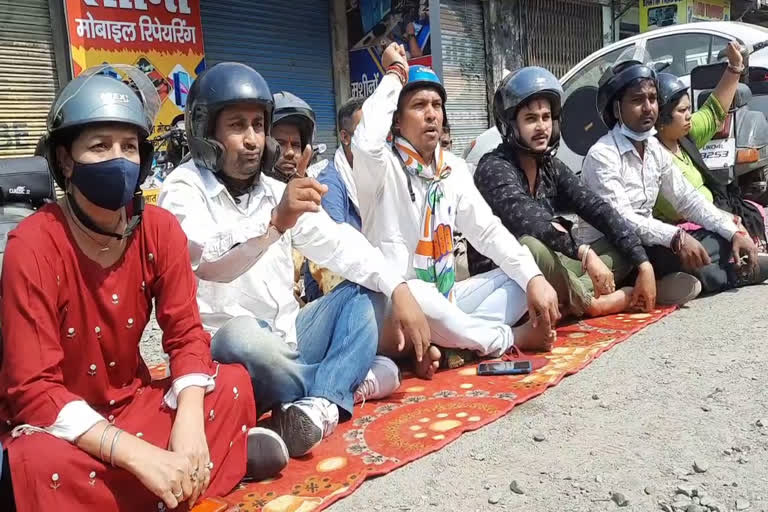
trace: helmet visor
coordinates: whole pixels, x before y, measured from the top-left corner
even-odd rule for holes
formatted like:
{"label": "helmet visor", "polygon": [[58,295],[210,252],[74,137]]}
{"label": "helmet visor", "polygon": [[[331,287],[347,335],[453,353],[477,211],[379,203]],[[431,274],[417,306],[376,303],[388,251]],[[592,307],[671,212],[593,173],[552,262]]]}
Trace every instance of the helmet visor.
{"label": "helmet visor", "polygon": [[67,92],[67,96],[60,99],[57,111],[53,113],[51,118],[55,119],[69,100],[76,96],[79,92],[90,80],[93,76],[102,75],[107,75],[107,71],[116,71],[121,75],[122,81],[128,85],[136,92],[142,103],[147,126],[149,126],[151,134],[153,125],[161,104],[160,98],[154,85],[144,72],[133,66],[122,64],[105,64],[89,68],[82,72],[80,76],[86,78],[78,87]]}

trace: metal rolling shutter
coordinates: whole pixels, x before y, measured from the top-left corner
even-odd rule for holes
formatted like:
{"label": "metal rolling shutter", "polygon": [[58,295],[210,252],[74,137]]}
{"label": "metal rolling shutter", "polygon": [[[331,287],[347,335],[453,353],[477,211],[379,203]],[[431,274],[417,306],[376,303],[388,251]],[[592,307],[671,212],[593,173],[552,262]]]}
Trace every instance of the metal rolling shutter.
{"label": "metal rolling shutter", "polygon": [[201,0],[201,12],[207,67],[222,61],[238,61],[251,66],[265,77],[273,93],[282,90],[290,91],[305,100],[314,109],[317,120],[316,143],[325,143],[329,147],[324,156],[331,159],[336,147],[336,114],[329,15],[329,2],[325,0],[268,0],[257,2],[249,0]]}
{"label": "metal rolling shutter", "polygon": [[480,134],[489,127],[488,101],[486,91],[486,55],[482,6],[480,0],[442,0],[440,4],[443,80],[447,94],[447,114],[450,125],[453,142],[453,154],[462,155],[466,147]]}
{"label": "metal rolling shutter", "polygon": [[45,131],[47,113],[54,99],[58,86],[54,55],[50,14],[47,0],[0,0],[0,158],[32,155],[39,139]]}
{"label": "metal rolling shutter", "polygon": [[558,77],[562,77],[578,62],[603,46],[602,6],[595,1],[583,0],[524,0],[521,11],[527,40],[527,65],[534,65],[546,68]]}

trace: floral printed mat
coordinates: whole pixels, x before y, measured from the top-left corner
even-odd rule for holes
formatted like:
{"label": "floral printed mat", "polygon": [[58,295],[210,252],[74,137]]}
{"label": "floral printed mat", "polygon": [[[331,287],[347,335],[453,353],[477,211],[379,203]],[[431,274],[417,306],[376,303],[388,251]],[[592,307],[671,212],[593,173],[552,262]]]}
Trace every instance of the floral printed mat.
{"label": "floral printed mat", "polygon": [[477,429],[505,415],[517,405],[537,396],[567,376],[578,372],[601,354],[645,327],[671,313],[671,309],[658,309],[653,314],[622,314],[574,323],[558,329],[558,340],[554,350],[542,356],[538,369],[526,376],[477,376],[477,365],[437,373],[431,382],[406,375],[399,390],[387,400],[366,403],[357,407],[355,417],[342,425],[311,454],[301,459],[293,459],[279,477],[260,482],[243,483],[229,495],[216,500],[207,500],[196,507],[193,512],[239,511],[244,512],[300,512],[319,511],[354,491],[367,478],[382,475],[439,449],[458,438],[464,432]]}

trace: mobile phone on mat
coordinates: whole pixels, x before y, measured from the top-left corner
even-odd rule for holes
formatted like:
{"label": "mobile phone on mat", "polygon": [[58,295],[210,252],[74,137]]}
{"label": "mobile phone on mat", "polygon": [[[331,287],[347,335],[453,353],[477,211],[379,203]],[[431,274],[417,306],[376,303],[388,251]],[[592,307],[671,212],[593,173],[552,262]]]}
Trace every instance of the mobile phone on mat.
{"label": "mobile phone on mat", "polygon": [[533,369],[531,361],[527,360],[520,360],[516,361],[503,361],[480,363],[478,367],[478,375],[484,376],[501,375],[521,375],[531,373]]}

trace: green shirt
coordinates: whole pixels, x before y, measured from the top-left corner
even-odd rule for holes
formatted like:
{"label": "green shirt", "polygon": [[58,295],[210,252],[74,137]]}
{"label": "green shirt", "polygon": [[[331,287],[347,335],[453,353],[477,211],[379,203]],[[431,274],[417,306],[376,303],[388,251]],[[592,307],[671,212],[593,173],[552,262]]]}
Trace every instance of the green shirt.
{"label": "green shirt", "polygon": [[[692,115],[690,136],[699,150],[710,141],[725,119],[726,114],[716,97],[712,93],[701,108]],[[711,203],[713,202],[712,192],[705,186],[703,177],[687,154],[682,149],[679,155],[673,155],[673,160],[688,181]],[[653,213],[655,217],[671,224],[677,224],[683,220],[670,203],[660,195],[657,200]]]}

